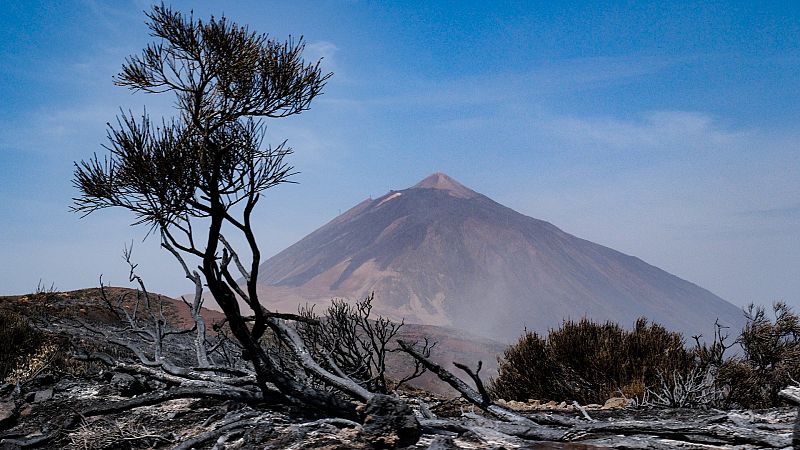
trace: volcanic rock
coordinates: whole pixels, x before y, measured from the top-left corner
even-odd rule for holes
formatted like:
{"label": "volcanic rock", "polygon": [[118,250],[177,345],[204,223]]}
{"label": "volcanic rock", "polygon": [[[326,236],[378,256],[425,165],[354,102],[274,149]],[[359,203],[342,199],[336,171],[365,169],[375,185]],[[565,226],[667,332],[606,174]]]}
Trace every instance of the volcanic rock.
{"label": "volcanic rock", "polygon": [[13,425],[17,417],[18,412],[18,408],[16,404],[12,401],[6,402],[0,402],[0,430],[5,429]]}
{"label": "volcanic rock", "polygon": [[408,405],[397,398],[388,395],[376,394],[367,404],[364,412],[366,416],[363,428],[365,434],[377,449],[391,449],[399,447],[405,447],[415,444],[421,436],[420,425],[414,413]]}
{"label": "volcanic rock", "polygon": [[111,379],[110,384],[119,392],[121,396],[128,397],[132,397],[147,392],[148,390],[147,386],[135,377],[124,373],[115,373]]}

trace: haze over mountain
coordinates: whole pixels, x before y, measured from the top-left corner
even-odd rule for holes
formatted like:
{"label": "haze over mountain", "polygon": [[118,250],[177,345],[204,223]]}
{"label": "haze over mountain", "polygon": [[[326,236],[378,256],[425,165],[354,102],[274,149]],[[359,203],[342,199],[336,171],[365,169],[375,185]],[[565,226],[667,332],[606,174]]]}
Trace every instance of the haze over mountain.
{"label": "haze over mountain", "polygon": [[568,234],[548,222],[528,217],[475,192],[442,173],[435,173],[408,189],[392,191],[379,198],[365,200],[262,264],[260,271],[262,301],[271,309],[296,312],[298,304],[311,303],[327,305],[332,297],[356,299],[375,291],[375,312],[406,322],[461,328],[504,341],[514,340],[525,328],[542,332],[559,325],[566,318],[578,319],[585,316],[598,321],[612,320],[629,327],[641,315],[688,336],[700,333],[708,335],[716,319],[737,329],[742,322],[741,310],[706,290],[634,257]]}

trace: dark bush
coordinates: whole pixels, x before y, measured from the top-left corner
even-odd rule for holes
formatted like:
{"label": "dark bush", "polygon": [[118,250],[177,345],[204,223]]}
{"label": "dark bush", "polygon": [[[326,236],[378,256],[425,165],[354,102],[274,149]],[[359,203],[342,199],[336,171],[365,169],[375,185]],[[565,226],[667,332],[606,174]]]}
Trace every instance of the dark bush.
{"label": "dark bush", "polygon": [[762,408],[780,405],[778,393],[783,388],[800,380],[800,318],[784,303],[775,303],[773,309],[774,320],[768,319],[765,307],[752,305],[744,312],[747,322],[737,342],[741,345],[743,355],[727,359],[721,366],[717,378],[717,383],[729,391],[726,400],[726,406],[734,406],[746,408]]}
{"label": "dark bush", "polygon": [[694,348],[686,349],[680,334],[669,331],[657,324],[649,324],[640,318],[630,332],[613,323],[597,324],[585,319],[579,322],[566,321],[559,330],[552,330],[546,340],[529,331],[515,344],[507,348],[498,362],[498,377],[490,382],[490,390],[495,397],[521,401],[529,399],[565,401],[574,400],[584,403],[600,403],[612,396],[622,394],[656,406],[704,406],[754,408],[767,408],[781,405],[778,391],[800,380],[800,318],[784,303],[776,303],[772,309],[774,319],[769,318],[764,307],[751,305],[744,312],[747,323],[736,341],[741,347],[741,354],[726,358],[725,353],[729,348],[727,331],[718,324],[712,341],[704,342],[697,335]]}
{"label": "dark bush", "polygon": [[37,351],[44,341],[44,336],[40,331],[31,326],[25,318],[17,313],[4,309],[0,309],[0,382],[2,382],[23,362]]}
{"label": "dark bush", "polygon": [[640,317],[633,330],[626,337],[625,351],[629,357],[627,370],[622,376],[632,380],[639,389],[622,390],[625,395],[640,398],[644,393],[641,389],[646,389],[657,383],[664,384],[664,380],[672,378],[675,382],[674,376],[691,372],[697,362],[694,351],[687,351],[681,333],[669,331],[661,325],[654,323],[648,326],[646,319]]}
{"label": "dark bush", "polygon": [[490,381],[489,389],[491,394],[497,398],[523,401],[529,399],[559,399],[568,397],[571,390],[564,382],[563,372],[568,368],[558,364],[549,356],[546,341],[534,332],[527,331],[516,344],[508,347],[504,352],[503,357],[498,359],[498,377]]}
{"label": "dark bush", "polygon": [[498,398],[523,401],[529,398],[562,401],[576,400],[582,403],[601,403],[610,397],[621,394],[641,398],[646,388],[660,382],[662,374],[682,373],[691,369],[693,362],[692,354],[685,349],[681,335],[667,330],[658,324],[648,324],[646,319],[639,319],[631,332],[613,323],[598,324],[586,319],[577,322],[566,321],[559,330],[551,330],[546,340],[533,333],[527,332],[516,344],[509,347],[498,361],[498,377],[490,382],[490,391]]}

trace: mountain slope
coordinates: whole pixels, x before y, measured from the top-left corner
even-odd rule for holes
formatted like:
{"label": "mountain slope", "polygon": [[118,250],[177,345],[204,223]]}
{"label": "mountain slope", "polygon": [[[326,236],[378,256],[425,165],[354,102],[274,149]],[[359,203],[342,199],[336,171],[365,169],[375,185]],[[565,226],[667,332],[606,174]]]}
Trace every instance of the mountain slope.
{"label": "mountain slope", "polygon": [[361,298],[374,290],[376,312],[409,322],[462,328],[505,341],[515,339],[525,328],[540,331],[559,326],[562,319],[588,317],[599,321],[614,320],[628,327],[641,315],[689,335],[708,332],[717,317],[722,323],[737,326],[742,322],[740,310],[706,290],[635,258],[571,235],[549,223],[523,215],[469,189],[444,174],[435,173],[409,189],[393,191],[377,199],[367,199],[261,265],[262,298],[269,308],[294,311],[299,303],[327,303],[331,297]]}

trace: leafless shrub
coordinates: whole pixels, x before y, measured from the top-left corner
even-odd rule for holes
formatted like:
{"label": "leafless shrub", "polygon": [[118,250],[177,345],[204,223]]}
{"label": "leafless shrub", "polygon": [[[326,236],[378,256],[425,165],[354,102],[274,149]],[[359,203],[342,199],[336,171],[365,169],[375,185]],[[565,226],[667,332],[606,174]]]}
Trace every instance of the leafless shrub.
{"label": "leafless shrub", "polygon": [[713,367],[703,368],[698,365],[685,372],[675,370],[670,374],[658,374],[659,382],[654,386],[647,388],[639,403],[642,406],[653,406],[658,407],[681,408],[709,407],[719,405],[725,397],[726,391],[717,384],[717,368]]}
{"label": "leafless shrub", "polygon": [[706,367],[711,366],[719,367],[725,362],[725,352],[735,344],[726,342],[729,338],[728,327],[722,326],[717,319],[714,325],[714,333],[711,342],[704,341],[702,335],[696,335],[691,338],[695,341],[695,345],[692,351],[699,365]]}
{"label": "leafless shrub", "polygon": [[[163,296],[149,293],[144,281],[136,272],[138,265],[132,261],[132,247],[124,247],[123,256],[129,267],[129,281],[136,284],[136,289],[123,291],[113,295],[101,280],[99,294],[104,307],[117,319],[115,324],[101,327],[79,320],[82,328],[96,335],[103,336],[105,341],[128,350],[143,366],[159,368],[169,375],[225,383],[225,376],[252,376],[252,370],[241,357],[241,349],[223,333],[223,326],[217,327],[218,335],[214,338],[207,337],[205,320],[199,312],[202,305],[202,290],[198,291],[192,303],[183,300],[193,319],[191,328],[171,323],[165,313]],[[206,374],[216,374],[216,378]]]}
{"label": "leafless shrub", "polygon": [[54,299],[60,297],[60,293],[53,282],[49,287],[40,279],[34,292],[26,296],[31,300],[47,300]]}
{"label": "leafless shrub", "polygon": [[[329,368],[355,380],[364,387],[374,392],[387,393],[422,375],[426,370],[417,360],[413,359],[414,369],[408,374],[396,380],[390,380],[387,376],[387,355],[401,350],[393,341],[405,322],[395,323],[382,316],[371,318],[373,293],[365,298],[352,304],[340,299],[334,299],[321,318],[314,313],[313,307],[301,307],[299,313],[309,321],[297,323],[297,328],[307,347],[316,353]],[[420,350],[427,358],[435,344],[426,339],[422,344]]]}

